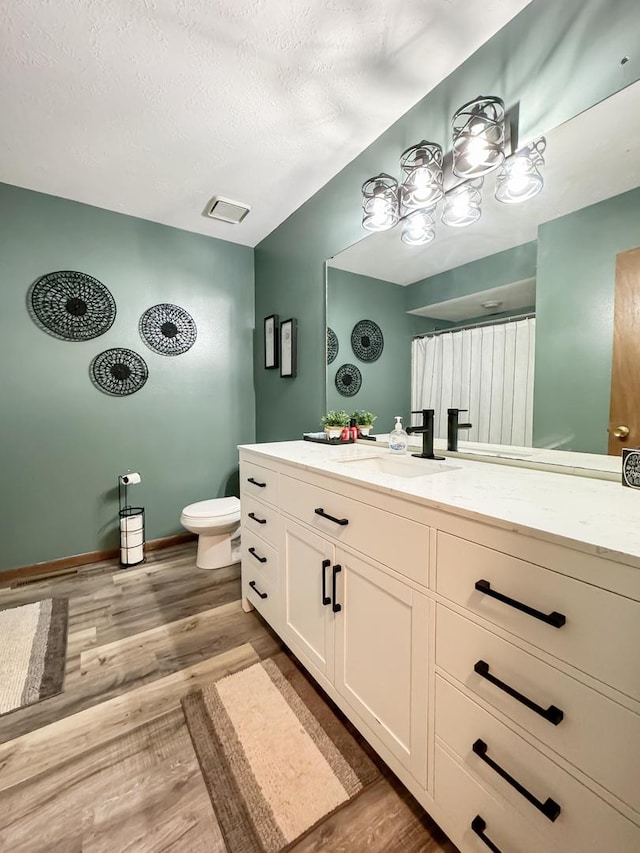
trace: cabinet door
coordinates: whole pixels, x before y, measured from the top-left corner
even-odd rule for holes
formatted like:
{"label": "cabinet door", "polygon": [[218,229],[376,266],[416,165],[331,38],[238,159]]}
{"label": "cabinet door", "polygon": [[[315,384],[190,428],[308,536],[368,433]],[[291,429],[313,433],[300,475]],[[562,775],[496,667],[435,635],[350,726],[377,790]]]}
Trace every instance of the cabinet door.
{"label": "cabinet door", "polygon": [[335,615],[335,688],[394,755],[422,784],[426,784],[427,702],[428,667],[427,651],[428,599],[399,580],[364,562],[337,549],[336,559],[341,569],[336,597],[342,609]]}
{"label": "cabinet door", "polygon": [[[282,548],[284,571],[285,621],[283,637],[297,656],[315,673],[319,673],[329,679],[333,680],[334,638],[334,621],[330,599],[334,548],[327,541],[293,522],[284,519]],[[323,581],[325,594],[323,599]]]}

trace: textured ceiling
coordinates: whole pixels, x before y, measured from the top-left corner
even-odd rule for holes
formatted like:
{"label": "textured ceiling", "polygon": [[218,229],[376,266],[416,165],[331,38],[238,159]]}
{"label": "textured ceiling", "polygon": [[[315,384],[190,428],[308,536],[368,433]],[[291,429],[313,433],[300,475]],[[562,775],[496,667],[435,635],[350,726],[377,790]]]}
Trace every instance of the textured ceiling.
{"label": "textured ceiling", "polygon": [[[66,0],[4,0],[0,5],[0,114],[2,118],[0,180],[247,245],[255,245],[521,9],[529,0]],[[214,193],[249,203],[253,211],[241,225],[218,224],[201,216],[207,202]]]}

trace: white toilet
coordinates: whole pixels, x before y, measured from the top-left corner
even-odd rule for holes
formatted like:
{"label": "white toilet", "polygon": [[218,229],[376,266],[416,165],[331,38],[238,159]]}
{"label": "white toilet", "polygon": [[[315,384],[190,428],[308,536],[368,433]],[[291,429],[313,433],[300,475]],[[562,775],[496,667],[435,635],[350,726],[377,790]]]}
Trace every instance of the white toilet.
{"label": "white toilet", "polygon": [[180,521],[183,527],[199,536],[196,560],[196,565],[203,569],[215,569],[234,564],[240,561],[239,532],[241,515],[239,498],[228,497],[201,501],[188,505],[182,510]]}

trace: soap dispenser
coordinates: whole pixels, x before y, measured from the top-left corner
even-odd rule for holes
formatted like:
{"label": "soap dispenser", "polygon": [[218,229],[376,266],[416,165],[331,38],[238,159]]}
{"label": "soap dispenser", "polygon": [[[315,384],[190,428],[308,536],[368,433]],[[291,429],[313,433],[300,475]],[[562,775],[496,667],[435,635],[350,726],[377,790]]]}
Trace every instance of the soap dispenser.
{"label": "soap dispenser", "polygon": [[395,419],[396,423],[394,429],[389,435],[388,445],[390,453],[398,454],[402,454],[406,453],[408,444],[408,435],[402,426],[402,420],[401,416],[396,416]]}

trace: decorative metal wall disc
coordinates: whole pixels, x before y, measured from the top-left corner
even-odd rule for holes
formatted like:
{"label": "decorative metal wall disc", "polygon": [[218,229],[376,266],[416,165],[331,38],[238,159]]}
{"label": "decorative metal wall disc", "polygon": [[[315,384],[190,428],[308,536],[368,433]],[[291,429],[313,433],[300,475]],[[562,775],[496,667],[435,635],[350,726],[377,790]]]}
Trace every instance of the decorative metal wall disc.
{"label": "decorative metal wall disc", "polygon": [[345,364],[338,368],[335,378],[335,384],[338,391],[342,396],[350,397],[356,395],[361,388],[362,380],[362,376],[358,367],[352,364]]}
{"label": "decorative metal wall disc", "polygon": [[149,347],[162,355],[173,356],[183,354],[194,345],[197,335],[197,330],[195,322],[189,313],[179,306],[168,303],[164,303],[153,306],[145,311],[139,320],[139,331],[142,338]]}
{"label": "decorative metal wall disc", "polygon": [[331,364],[337,357],[339,349],[339,342],[336,333],[329,327],[327,327],[327,364]]}
{"label": "decorative metal wall disc", "polygon": [[368,320],[361,320],[354,326],[351,336],[351,341],[353,352],[361,361],[370,362],[376,361],[380,356],[383,350],[384,344],[384,340],[382,332],[380,328],[375,322]]}
{"label": "decorative metal wall disc", "polygon": [[35,322],[47,331],[60,338],[71,341],[83,341],[97,337],[105,333],[113,324],[116,314],[116,305],[112,295],[105,285],[88,274],[74,271],[57,271],[44,275],[33,284],[28,295],[28,307]]}
{"label": "decorative metal wall disc", "polygon": [[143,358],[133,351],[123,348],[113,348],[105,351],[96,356],[89,367],[92,380],[98,388],[108,394],[116,396],[124,396],[132,394],[141,389],[147,381],[148,375],[148,368]]}

